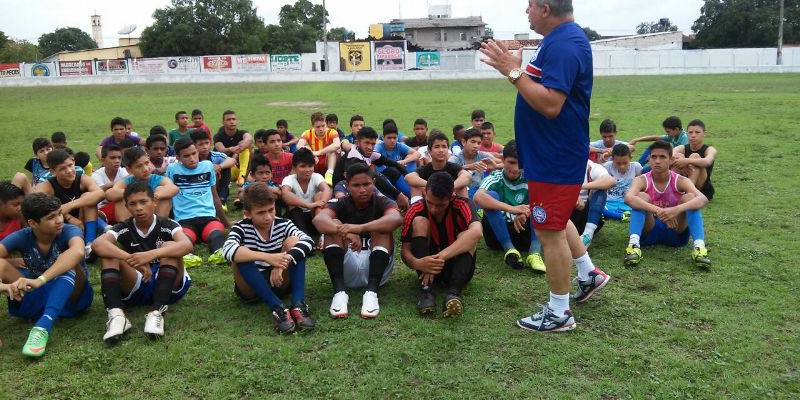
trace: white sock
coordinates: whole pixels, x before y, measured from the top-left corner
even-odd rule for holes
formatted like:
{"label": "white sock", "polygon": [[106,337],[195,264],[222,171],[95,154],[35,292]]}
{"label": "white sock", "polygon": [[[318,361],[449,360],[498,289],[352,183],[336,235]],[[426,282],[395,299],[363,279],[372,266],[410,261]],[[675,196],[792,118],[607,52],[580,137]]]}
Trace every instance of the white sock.
{"label": "white sock", "polygon": [[569,294],[558,295],[550,292],[549,296],[549,300],[548,307],[558,316],[563,316],[565,311],[569,310]]}
{"label": "white sock", "polygon": [[422,200],[422,197],[420,196],[412,196],[409,203],[412,204],[418,201]]}
{"label": "white sock", "polygon": [[595,269],[595,268],[587,251],[583,256],[573,260],[577,268],[578,279],[584,281],[589,278],[589,273]]}
{"label": "white sock", "polygon": [[704,240],[700,239],[696,240],[694,240],[694,247],[697,248],[705,248],[705,245]]}
{"label": "white sock", "polygon": [[591,238],[593,238],[593,235],[597,227],[597,225],[593,223],[586,223],[583,235],[587,235]]}
{"label": "white sock", "polygon": [[629,242],[629,246],[634,247],[639,247],[640,243],[640,236],[636,234],[631,234],[630,237]]}
{"label": "white sock", "polygon": [[328,169],[326,172],[326,176],[327,174],[331,174],[332,175],[333,174],[333,170],[332,169]]}

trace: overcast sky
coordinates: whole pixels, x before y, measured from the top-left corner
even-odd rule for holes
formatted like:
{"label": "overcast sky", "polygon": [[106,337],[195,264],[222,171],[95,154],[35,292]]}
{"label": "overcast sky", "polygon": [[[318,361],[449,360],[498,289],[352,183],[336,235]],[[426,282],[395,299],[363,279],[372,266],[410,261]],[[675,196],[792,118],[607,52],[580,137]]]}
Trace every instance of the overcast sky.
{"label": "overcast sky", "polygon": [[[137,37],[145,27],[151,24],[153,11],[171,4],[170,0],[138,0],[132,1],[102,0],[39,0],[31,2],[15,0],[0,0],[0,30],[10,37],[37,42],[40,36],[61,27],[77,27],[91,34],[90,14],[96,13],[102,16],[104,46],[114,46],[120,36],[117,32],[124,26],[132,24],[139,27],[131,36]],[[481,16],[499,39],[512,39],[514,34],[529,32],[525,11],[527,0],[385,0],[375,1],[353,0],[327,0],[326,4],[330,17],[331,27],[343,26],[356,32],[357,37],[366,37],[370,23],[387,22],[394,18],[426,18],[429,4],[451,4],[452,17]],[[574,0],[575,15],[579,24],[590,27],[603,35],[618,35],[633,34],[636,26],[643,21],[655,21],[663,17],[668,18],[686,33],[690,33],[692,24],[699,16],[703,0]],[[259,15],[266,23],[277,23],[279,8],[285,4],[292,4],[295,0],[253,0]],[[313,4],[321,4],[323,0],[311,0]]]}

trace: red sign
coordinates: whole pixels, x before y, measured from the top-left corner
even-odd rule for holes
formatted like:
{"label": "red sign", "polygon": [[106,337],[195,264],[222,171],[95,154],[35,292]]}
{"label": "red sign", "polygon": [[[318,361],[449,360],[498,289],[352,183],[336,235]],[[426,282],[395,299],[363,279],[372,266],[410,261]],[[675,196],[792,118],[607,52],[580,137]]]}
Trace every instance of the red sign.
{"label": "red sign", "polygon": [[232,61],[232,56],[203,56],[203,67],[204,71],[211,72],[230,72],[232,69],[233,59]]}
{"label": "red sign", "polygon": [[84,60],[80,61],[59,61],[59,76],[78,76],[93,75],[93,68],[92,66],[93,62],[88,60]]}
{"label": "red sign", "polygon": [[21,77],[20,68],[20,63],[6,63],[4,64],[0,64],[0,78],[16,78]]}

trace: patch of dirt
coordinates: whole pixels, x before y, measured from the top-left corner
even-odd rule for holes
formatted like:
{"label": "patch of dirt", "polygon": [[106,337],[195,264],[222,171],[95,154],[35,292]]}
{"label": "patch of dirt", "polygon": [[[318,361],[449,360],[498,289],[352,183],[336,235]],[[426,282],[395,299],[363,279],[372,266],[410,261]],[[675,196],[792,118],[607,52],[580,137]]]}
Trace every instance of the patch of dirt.
{"label": "patch of dirt", "polygon": [[282,107],[290,107],[313,108],[319,108],[324,107],[327,103],[316,101],[279,101],[277,102],[270,102],[266,103],[267,106]]}

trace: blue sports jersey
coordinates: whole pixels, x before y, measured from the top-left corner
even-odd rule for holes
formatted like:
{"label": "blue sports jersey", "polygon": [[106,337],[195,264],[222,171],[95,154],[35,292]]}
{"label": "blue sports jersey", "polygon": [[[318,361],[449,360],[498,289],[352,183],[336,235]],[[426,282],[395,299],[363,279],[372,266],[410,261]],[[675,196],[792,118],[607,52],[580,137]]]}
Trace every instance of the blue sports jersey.
{"label": "blue sports jersey", "polygon": [[[148,179],[148,185],[154,192],[156,189],[164,178],[164,176],[152,173]],[[136,181],[136,177],[132,175],[128,175],[123,179],[126,185],[130,185]]]}
{"label": "blue sports jersey", "polygon": [[394,149],[390,150],[386,149],[384,142],[378,143],[375,147],[374,151],[379,153],[383,156],[394,161],[400,161],[404,159],[408,154],[412,148],[403,143],[398,141]]}
{"label": "blue sports jersey", "polygon": [[[243,190],[246,189],[253,184],[258,183],[254,181],[245,181],[241,187]],[[267,187],[274,188],[279,188],[275,183],[270,180],[270,181],[266,183]]]}
{"label": "blue sports jersey", "polygon": [[592,53],[587,37],[581,27],[572,21],[560,25],[545,37],[536,53],[525,69],[526,74],[536,82],[548,88],[562,91],[567,97],[559,115],[553,119],[549,119],[535,110],[518,93],[515,111],[515,134],[520,164],[527,180],[555,184],[582,184],[589,152],[589,115],[593,78]]}
{"label": "blue sports jersey", "polygon": [[[18,252],[22,255],[26,268],[33,273],[33,278],[36,278],[49,269],[59,256],[62,253],[68,249],[70,240],[75,237],[83,239],[83,234],[79,227],[65,223],[61,232],[56,237],[49,250],[46,254],[42,254],[37,244],[36,238],[31,227],[22,228],[8,236],[0,242],[6,249],[10,253]],[[81,259],[81,264],[85,269],[85,262]]]}
{"label": "blue sports jersey", "polygon": [[173,211],[177,221],[200,217],[216,217],[216,211],[213,200],[212,189],[216,183],[215,171],[211,162],[204,159],[193,169],[189,169],[179,162],[169,165],[166,174],[181,191],[172,199],[173,205]]}
{"label": "blue sports jersey", "polygon": [[225,160],[229,158],[226,154],[221,152],[215,151],[210,151],[208,160],[212,162],[214,165],[218,165],[225,161]]}

